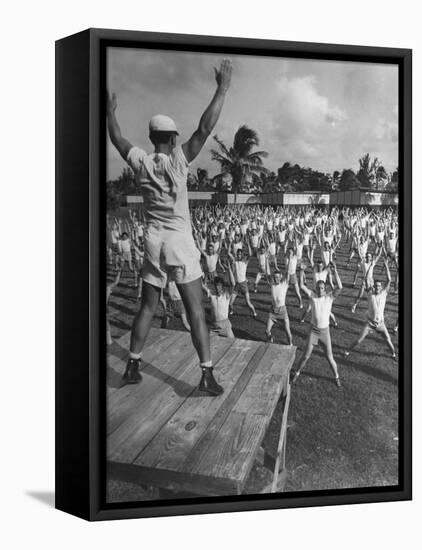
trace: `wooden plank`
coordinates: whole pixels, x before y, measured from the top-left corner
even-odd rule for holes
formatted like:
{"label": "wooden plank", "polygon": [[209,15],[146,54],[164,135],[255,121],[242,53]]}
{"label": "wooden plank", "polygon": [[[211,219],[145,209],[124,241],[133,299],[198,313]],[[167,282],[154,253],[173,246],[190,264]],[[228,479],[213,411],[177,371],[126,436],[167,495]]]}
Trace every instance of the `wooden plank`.
{"label": "wooden plank", "polygon": [[231,412],[235,404],[247,385],[265,353],[268,344],[260,343],[257,348],[253,356],[244,370],[238,381],[223,403],[213,419],[204,433],[190,453],[180,469],[181,471],[192,472],[196,471],[197,466],[201,463],[202,459],[208,455],[217,434]]}
{"label": "wooden plank", "polygon": [[[121,362],[125,365],[127,360],[129,347],[130,345],[131,331],[128,331],[118,339],[114,341],[112,345],[108,347],[108,352],[107,354],[110,364],[114,366]],[[144,349],[145,350],[153,348],[156,343],[160,343],[161,341],[165,341],[172,337],[177,338],[180,332],[161,329],[163,330],[152,328],[148,336]]]}
{"label": "wooden plank", "polygon": [[247,386],[238,401],[234,407],[235,412],[244,412],[267,415],[269,420],[273,414],[278,401],[287,383],[290,371],[295,359],[296,348],[287,346],[269,345],[265,354]]}
{"label": "wooden plank", "polygon": [[178,342],[172,336],[171,344],[163,347],[157,346],[149,354],[145,354],[146,361],[142,363],[142,373],[143,379],[141,383],[136,385],[131,385],[125,384],[117,391],[107,396],[107,433],[111,433],[116,429],[134,412],[138,415],[139,407],[139,402],[143,404],[151,397],[158,399],[161,388],[167,384],[171,383],[175,372],[181,363],[186,362],[195,356],[195,351],[192,345],[188,345],[185,338],[179,338]]}
{"label": "wooden plank", "polygon": [[221,478],[236,481],[237,493],[241,493],[248,477],[265,432],[267,419],[264,415],[232,412],[217,434],[206,456],[202,457],[191,471],[200,475],[206,475],[213,478]]}
{"label": "wooden plank", "polygon": [[[149,383],[144,384],[147,394],[139,392],[140,399],[132,400],[128,406],[124,406],[124,421],[107,438],[107,455],[109,460],[131,463],[142,451],[155,435],[189,396],[195,392],[200,375],[197,354],[191,354],[189,348],[185,346],[188,351],[181,354],[179,349],[172,350],[171,357],[162,358],[158,364],[159,368],[165,369],[165,364],[174,359],[173,354],[179,357],[178,365],[171,379],[158,380],[157,378],[150,378]],[[232,346],[233,340],[220,338],[213,340],[213,354],[217,357],[224,354],[227,349]],[[143,373],[147,379],[146,368]],[[144,382],[134,388],[140,388]],[[153,368],[157,370],[155,364]]]}
{"label": "wooden plank", "polygon": [[225,393],[215,398],[204,397],[186,400],[169,422],[161,430],[134,462],[134,464],[171,470],[178,470],[185,460],[214,417],[222,406],[233,388],[255,352],[259,344],[251,341],[234,340],[231,347],[216,365],[218,381],[224,386]]}
{"label": "wooden plank", "polygon": [[[108,354],[107,368],[107,395],[109,399],[117,390],[121,390],[125,384],[122,379],[123,374],[125,370],[128,357],[130,335],[130,331],[117,341],[118,347],[114,346],[113,354],[111,353]],[[161,331],[157,329],[152,330],[142,354],[144,364],[152,361],[156,354],[163,353],[180,338],[180,332],[176,331]],[[114,406],[108,402],[107,408]]]}
{"label": "wooden plank", "polygon": [[150,486],[167,489],[175,492],[174,498],[180,498],[180,492],[187,492],[198,495],[211,496],[234,495],[238,494],[237,482],[227,479],[211,478],[208,476],[203,476],[198,474],[192,475],[166,470],[113,462],[108,462],[107,467],[107,479],[113,479],[126,481],[145,486]]}

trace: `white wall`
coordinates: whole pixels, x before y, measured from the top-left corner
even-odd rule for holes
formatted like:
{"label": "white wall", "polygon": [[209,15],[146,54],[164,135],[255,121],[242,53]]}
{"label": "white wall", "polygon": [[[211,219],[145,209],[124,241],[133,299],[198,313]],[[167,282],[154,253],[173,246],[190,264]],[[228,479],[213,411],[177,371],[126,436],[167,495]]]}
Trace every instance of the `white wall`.
{"label": "white wall", "polygon": [[[265,0],[251,4],[219,0],[199,5],[196,0],[151,2],[102,0],[62,2],[24,0],[6,3],[2,12],[2,181],[3,227],[15,228],[14,238],[4,239],[3,257],[5,261],[1,274],[2,301],[0,362],[3,374],[0,413],[2,428],[1,538],[4,548],[55,549],[135,549],[268,550],[283,547],[294,549],[350,550],[416,548],[420,542],[420,520],[422,512],[421,398],[414,403],[415,446],[414,451],[416,501],[409,502],[192,517],[112,522],[91,525],[54,510],[27,494],[31,492],[52,492],[54,484],[54,379],[54,40],[90,26],[202,34],[403,47],[415,47],[414,103],[415,151],[421,151],[422,89],[422,39],[419,4],[413,0],[341,2],[334,0],[284,2]],[[414,347],[414,378],[415,396],[420,395],[422,352]],[[414,206],[422,205],[420,162],[414,162]],[[23,170],[27,177],[19,179],[19,192],[27,198],[14,210],[16,191],[16,170]],[[422,293],[414,293],[414,312],[422,309]],[[420,273],[422,265],[421,255],[414,255],[414,273]],[[421,243],[422,229],[420,223],[415,228],[414,243]],[[37,246],[21,247],[28,240],[28,231],[34,235]],[[421,331],[421,320],[419,314],[415,318],[415,335]],[[140,87],[139,100],[142,109],[142,93]]]}

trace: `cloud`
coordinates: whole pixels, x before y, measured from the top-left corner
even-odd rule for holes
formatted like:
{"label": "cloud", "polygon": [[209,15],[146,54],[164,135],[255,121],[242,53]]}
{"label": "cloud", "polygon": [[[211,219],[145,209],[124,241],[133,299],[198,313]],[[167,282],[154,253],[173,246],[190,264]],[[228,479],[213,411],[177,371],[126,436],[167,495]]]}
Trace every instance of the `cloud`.
{"label": "cloud", "polygon": [[305,76],[289,78],[285,76],[280,77],[277,88],[278,101],[272,122],[271,129],[274,139],[279,142],[283,152],[283,157],[288,158],[296,162],[308,163],[322,153],[326,144],[335,138],[341,126],[348,118],[346,112],[338,106],[331,103],[328,98],[318,92],[315,77],[309,75]]}

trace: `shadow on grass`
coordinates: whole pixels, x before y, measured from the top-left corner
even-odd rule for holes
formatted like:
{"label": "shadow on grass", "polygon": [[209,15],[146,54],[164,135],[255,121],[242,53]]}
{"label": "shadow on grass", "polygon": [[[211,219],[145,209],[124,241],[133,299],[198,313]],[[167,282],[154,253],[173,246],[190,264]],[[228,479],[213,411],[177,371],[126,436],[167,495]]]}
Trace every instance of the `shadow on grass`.
{"label": "shadow on grass", "polygon": [[[397,377],[395,377],[378,369],[365,364],[359,364],[355,363],[349,359],[342,357],[342,364],[350,367],[358,371],[385,382],[390,383],[396,386],[398,385]],[[380,355],[375,353],[371,355],[379,356]],[[365,352],[366,356],[370,353]],[[389,360],[393,361],[392,359]]]}

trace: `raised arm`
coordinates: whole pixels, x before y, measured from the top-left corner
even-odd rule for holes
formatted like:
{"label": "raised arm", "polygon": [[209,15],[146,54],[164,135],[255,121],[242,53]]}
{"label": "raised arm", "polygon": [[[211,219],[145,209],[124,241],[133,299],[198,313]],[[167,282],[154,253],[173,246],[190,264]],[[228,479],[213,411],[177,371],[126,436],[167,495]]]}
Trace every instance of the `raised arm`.
{"label": "raised arm", "polygon": [[333,291],[333,295],[336,299],[338,296],[341,292],[343,287],[337,268],[336,264],[333,261],[332,264],[335,277],[337,288],[336,287]]}
{"label": "raised arm", "polygon": [[215,69],[215,76],[217,83],[217,89],[209,105],[202,115],[198,127],[191,137],[188,142],[184,143],[182,147],[185,157],[189,163],[194,160],[201,150],[216,124],[220,115],[224,102],[227,91],[230,85],[232,70],[232,64],[230,59],[223,59],[219,70]]}
{"label": "raised arm", "polygon": [[385,291],[388,293],[390,289],[391,283],[391,276],[386,257],[384,260],[384,264],[387,277],[387,284],[385,288]]}
{"label": "raised arm", "polygon": [[108,130],[111,141],[125,161],[129,152],[132,147],[132,145],[127,139],[122,136],[119,124],[118,124],[116,116],[117,102],[117,98],[115,92],[110,96],[109,92],[107,92],[107,114]]}

